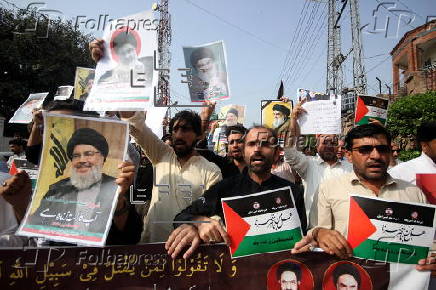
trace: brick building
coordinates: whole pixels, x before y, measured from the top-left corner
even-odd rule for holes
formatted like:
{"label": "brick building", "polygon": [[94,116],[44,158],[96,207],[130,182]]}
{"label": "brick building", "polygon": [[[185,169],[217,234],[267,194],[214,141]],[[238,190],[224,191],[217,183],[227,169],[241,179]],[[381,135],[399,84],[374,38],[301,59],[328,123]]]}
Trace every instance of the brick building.
{"label": "brick building", "polygon": [[406,33],[391,52],[393,68],[393,94],[399,96],[411,94],[422,93],[429,91],[436,91],[436,20],[433,20]]}

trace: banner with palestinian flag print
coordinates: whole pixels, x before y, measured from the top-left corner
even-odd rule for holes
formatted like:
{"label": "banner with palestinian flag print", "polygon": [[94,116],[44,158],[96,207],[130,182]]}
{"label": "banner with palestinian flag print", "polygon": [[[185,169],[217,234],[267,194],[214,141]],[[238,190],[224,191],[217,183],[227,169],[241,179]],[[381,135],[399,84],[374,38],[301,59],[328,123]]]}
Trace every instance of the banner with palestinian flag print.
{"label": "banner with palestinian flag print", "polygon": [[292,249],[295,243],[301,240],[302,236],[301,225],[290,186],[278,189],[265,191],[249,195],[221,199],[227,231],[231,241],[230,251],[233,258],[262,253],[270,253]]}
{"label": "banner with palestinian flag print", "polygon": [[389,100],[381,98],[372,96],[357,96],[357,99],[355,113],[355,123],[358,125],[369,124],[369,118],[379,120],[383,124],[385,124],[387,117],[387,112]]}
{"label": "banner with palestinian flag print", "polygon": [[385,262],[408,264],[417,264],[418,260],[428,257],[428,252],[432,245],[435,231],[435,206],[426,204],[397,202],[376,198],[351,195],[350,200],[349,220],[348,229],[348,241],[352,248],[355,257]]}

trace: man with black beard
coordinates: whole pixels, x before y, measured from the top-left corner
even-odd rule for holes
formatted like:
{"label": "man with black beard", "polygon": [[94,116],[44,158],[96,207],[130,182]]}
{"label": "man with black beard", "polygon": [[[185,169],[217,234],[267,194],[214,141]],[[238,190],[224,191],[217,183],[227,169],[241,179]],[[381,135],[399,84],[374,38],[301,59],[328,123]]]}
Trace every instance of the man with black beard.
{"label": "man with black beard", "polygon": [[247,165],[244,159],[243,153],[244,147],[244,137],[247,131],[248,130],[241,125],[227,127],[226,133],[227,141],[227,156],[239,170],[241,173]]}
{"label": "man with black beard", "polygon": [[108,155],[109,147],[105,137],[93,129],[89,128],[80,128],[73,133],[67,145],[67,155],[71,162],[71,177],[63,179],[51,185],[41,201],[40,205],[32,215],[28,223],[32,224],[49,226],[54,225],[68,228],[80,231],[85,231],[103,233],[109,216],[113,198],[117,190],[117,185],[114,178],[102,173],[102,169]]}
{"label": "man with black beard", "polygon": [[[306,214],[309,219],[309,229],[317,224],[318,217],[317,214],[317,207],[318,189],[321,182],[329,178],[338,177],[347,172],[352,172],[352,166],[349,162],[338,160],[336,153],[338,149],[338,136],[330,134],[320,134],[316,136],[317,143],[316,148],[318,153],[315,157],[305,155],[301,152],[297,150],[296,145],[284,147],[285,155],[284,153],[285,160],[299,175],[302,179],[305,190],[304,196],[306,209]],[[302,107],[302,101],[294,109],[291,116],[291,125],[290,127],[291,133],[298,141],[299,135],[299,128],[297,120],[306,111]]]}
{"label": "man with black beard", "polygon": [[[223,221],[224,221],[223,212],[221,204],[221,198],[252,194],[255,193],[290,186],[293,194],[297,211],[300,219],[303,232],[306,232],[306,219],[303,196],[298,187],[286,180],[270,173],[273,162],[279,157],[279,152],[277,144],[277,136],[272,129],[259,126],[250,129],[244,139],[244,157],[247,167],[242,174],[227,178],[216,184],[206,191],[203,196],[196,200],[189,206],[178,214],[175,218],[177,228],[173,231],[165,245],[169,255],[175,258],[186,246],[191,245],[182,257],[186,259],[191,255],[201,242],[209,243],[222,242],[230,243],[229,238],[224,228]],[[184,221],[192,221],[192,223],[186,222]]]}
{"label": "man with black beard", "polygon": [[143,112],[121,112],[122,118],[130,123],[131,134],[136,144],[140,145],[144,153],[154,167],[155,176],[150,205],[149,209],[144,218],[144,227],[141,238],[141,242],[162,242],[167,240],[172,230],[172,223],[174,216],[194,200],[201,196],[203,192],[221,179],[221,173],[218,167],[201,156],[193,149],[202,136],[201,125],[201,119],[197,113],[186,110],[177,113],[171,120],[169,126],[169,132],[171,136],[171,146],[164,143],[145,125],[145,116]]}

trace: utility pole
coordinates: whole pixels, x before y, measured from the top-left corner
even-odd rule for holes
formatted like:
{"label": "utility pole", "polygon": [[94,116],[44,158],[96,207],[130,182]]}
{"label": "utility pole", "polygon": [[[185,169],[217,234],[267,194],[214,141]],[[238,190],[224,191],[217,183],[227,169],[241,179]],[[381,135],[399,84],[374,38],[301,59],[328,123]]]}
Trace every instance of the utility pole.
{"label": "utility pole", "polygon": [[326,93],[340,93],[342,86],[343,82],[342,67],[342,62],[344,61],[344,57],[341,53],[341,41],[340,26],[337,25],[340,18],[342,14],[343,8],[340,13],[336,11],[336,0],[328,0],[328,42],[327,65],[327,72],[326,89]]}
{"label": "utility pole", "polygon": [[157,100],[160,105],[169,105],[170,103],[169,71],[170,67],[171,60],[171,56],[170,49],[172,37],[171,26],[171,17],[168,8],[169,0],[160,0],[159,2],[152,5],[153,10],[157,10],[159,13],[158,40],[158,57],[159,59],[158,64],[160,69],[167,69],[167,71],[163,70],[159,70],[158,90],[157,94],[161,97]]}
{"label": "utility pole", "polygon": [[352,34],[353,60],[353,85],[355,90],[357,94],[366,94],[367,90],[367,81],[365,69],[363,62],[363,49],[361,32],[360,27],[360,21],[358,0],[348,0],[350,3],[351,30]]}

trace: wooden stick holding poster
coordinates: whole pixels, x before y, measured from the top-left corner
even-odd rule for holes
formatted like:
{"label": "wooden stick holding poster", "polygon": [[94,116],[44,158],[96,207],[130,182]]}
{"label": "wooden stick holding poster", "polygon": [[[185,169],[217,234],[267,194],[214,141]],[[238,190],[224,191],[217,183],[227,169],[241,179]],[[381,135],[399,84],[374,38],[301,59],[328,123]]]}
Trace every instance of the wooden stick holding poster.
{"label": "wooden stick holding poster", "polygon": [[88,118],[54,114],[44,114],[44,126],[43,147],[40,168],[36,187],[26,214],[18,230],[17,235],[44,237],[50,240],[89,245],[100,246],[104,245],[112,220],[113,213],[116,207],[118,186],[114,181],[119,172],[117,166],[123,161],[126,154],[128,142],[128,126],[126,122],[110,119]]}

